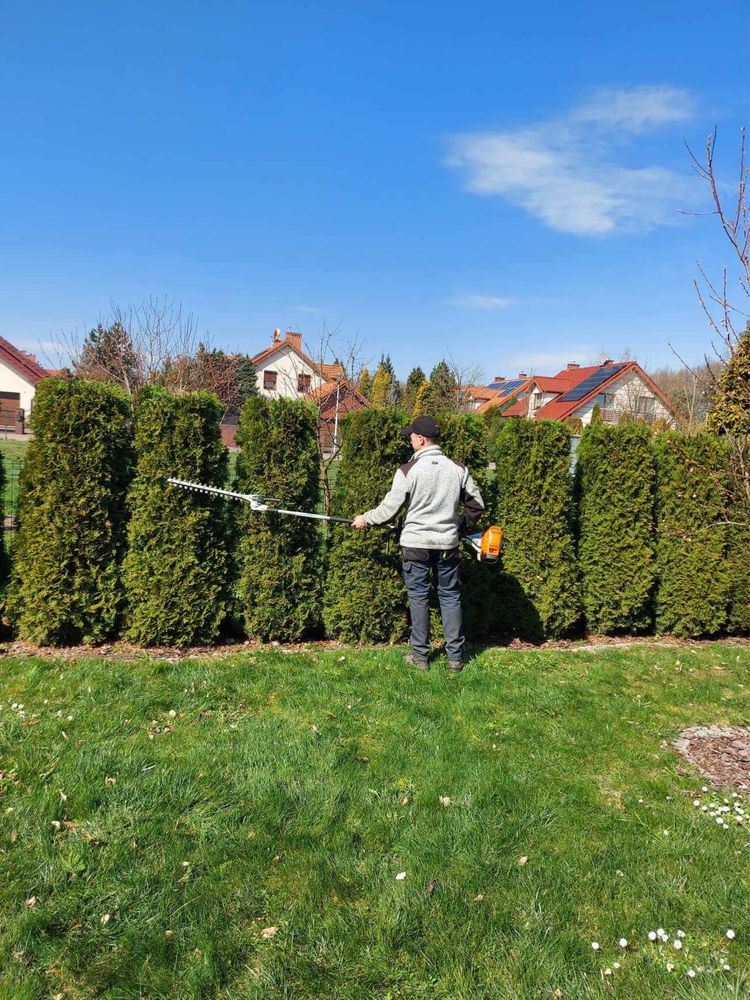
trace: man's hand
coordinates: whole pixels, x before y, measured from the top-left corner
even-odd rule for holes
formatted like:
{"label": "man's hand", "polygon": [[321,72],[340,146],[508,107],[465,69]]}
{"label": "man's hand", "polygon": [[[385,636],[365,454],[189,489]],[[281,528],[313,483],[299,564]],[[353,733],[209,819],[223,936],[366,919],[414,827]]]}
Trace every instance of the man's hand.
{"label": "man's hand", "polygon": [[357,530],[362,530],[368,527],[368,523],[363,515],[358,515],[353,519],[352,523],[352,527]]}

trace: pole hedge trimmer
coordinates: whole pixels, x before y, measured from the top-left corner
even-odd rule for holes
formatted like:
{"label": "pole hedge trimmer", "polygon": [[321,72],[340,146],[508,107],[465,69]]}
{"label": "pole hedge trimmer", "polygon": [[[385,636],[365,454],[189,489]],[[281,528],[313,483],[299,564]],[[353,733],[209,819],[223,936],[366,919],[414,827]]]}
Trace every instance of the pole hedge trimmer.
{"label": "pole hedge trimmer", "polygon": [[[263,513],[271,513],[337,523],[352,524],[352,518],[348,518],[281,508],[268,505],[282,503],[280,499],[257,494],[247,494],[200,483],[169,477],[166,482],[174,486],[249,503],[252,511]],[[498,560],[502,545],[502,529],[498,526],[492,526],[483,532],[477,532],[464,536],[464,541],[481,562],[494,562]],[[399,525],[395,524],[382,525],[393,533],[399,531]],[[390,549],[390,538],[387,545]]]}

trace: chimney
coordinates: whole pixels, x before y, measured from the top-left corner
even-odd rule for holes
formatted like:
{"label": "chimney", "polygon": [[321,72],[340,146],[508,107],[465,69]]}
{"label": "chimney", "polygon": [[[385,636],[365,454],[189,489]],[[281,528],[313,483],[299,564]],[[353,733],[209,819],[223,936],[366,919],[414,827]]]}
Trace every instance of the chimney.
{"label": "chimney", "polygon": [[572,362],[567,364],[567,368],[568,370],[572,369],[576,369],[580,368],[580,364],[578,363]]}
{"label": "chimney", "polygon": [[285,334],[285,338],[293,348],[300,352],[302,351],[302,333],[292,331],[288,329]]}
{"label": "chimney", "polygon": [[613,359],[605,359],[602,363],[603,366],[611,365],[614,363]]}
{"label": "chimney", "polygon": [[527,374],[528,373],[520,372],[519,371],[518,378],[521,379],[525,379],[528,377]]}
{"label": "chimney", "polygon": [[273,332],[272,343],[276,343],[280,342],[281,338],[281,330],[277,327]]}
{"label": "chimney", "polygon": [[496,382],[501,382],[505,381],[504,377],[499,375],[495,375],[493,381]]}

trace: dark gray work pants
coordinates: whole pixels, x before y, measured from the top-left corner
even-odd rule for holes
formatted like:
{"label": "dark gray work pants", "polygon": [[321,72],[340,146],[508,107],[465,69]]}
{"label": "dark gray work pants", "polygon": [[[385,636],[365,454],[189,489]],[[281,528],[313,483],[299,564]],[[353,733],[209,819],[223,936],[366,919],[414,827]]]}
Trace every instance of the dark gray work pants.
{"label": "dark gray work pants", "polygon": [[431,650],[430,639],[429,600],[431,577],[435,580],[439,602],[448,658],[452,662],[462,661],[465,641],[462,624],[462,612],[460,598],[459,563],[459,548],[443,551],[402,547],[403,577],[409,600],[411,623],[410,646],[415,658],[426,662]]}

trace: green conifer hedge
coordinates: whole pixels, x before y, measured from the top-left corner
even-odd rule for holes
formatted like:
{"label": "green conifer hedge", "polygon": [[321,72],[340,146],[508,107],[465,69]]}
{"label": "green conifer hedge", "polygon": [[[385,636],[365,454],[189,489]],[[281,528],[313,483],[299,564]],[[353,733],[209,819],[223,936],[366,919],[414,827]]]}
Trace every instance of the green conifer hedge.
{"label": "green conifer hedge", "polygon": [[723,440],[707,431],[690,436],[667,431],[655,439],[657,466],[657,564],[659,580],[656,598],[656,626],[658,632],[668,632],[683,637],[711,636],[721,632],[727,625],[732,578],[729,543],[730,535],[726,522],[726,500],[729,490],[727,453]]}
{"label": "green conifer hedge", "polygon": [[600,423],[588,426],[583,432],[577,452],[576,480],[578,507],[578,552],[582,583],[583,601],[588,630],[598,634],[638,633],[648,631],[653,623],[653,600],[656,577],[655,514],[656,474],[651,436],[646,427],[634,423],[611,426]]}
{"label": "green conifer hedge", "polygon": [[[319,523],[313,520],[256,512],[244,505],[239,509],[238,588],[240,610],[248,635],[265,640],[296,641],[320,626],[322,593],[322,537]],[[315,512],[320,498],[320,479],[317,443],[317,414],[313,405],[297,400],[278,399],[271,402],[258,398],[249,400],[243,408],[236,440],[242,449],[238,456],[235,489],[245,493],[254,493],[279,498],[286,509]]]}
{"label": "green conifer hedge", "polygon": [[511,617],[513,633],[532,640],[566,635],[574,629],[581,617],[580,589],[573,531],[573,506],[570,439],[564,427],[558,423],[508,418],[498,427],[492,440],[490,453],[496,462],[497,496],[497,515],[504,534],[503,567],[510,577],[505,613]]}
{"label": "green conifer hedge", "polygon": [[[327,634],[347,642],[385,642],[402,640],[407,632],[406,601],[401,575],[399,545],[391,539],[390,554],[386,553],[389,531],[373,527],[358,533],[346,525],[337,525],[332,532],[324,604],[324,617]],[[342,458],[333,493],[332,514],[353,517],[375,507],[390,488],[396,469],[410,458],[411,449],[401,433],[405,420],[399,410],[367,408],[350,414],[344,420]]]}
{"label": "green conifer hedge", "polygon": [[77,379],[44,379],[37,387],[30,423],[34,436],[28,447],[19,484],[19,526],[13,550],[13,568],[6,609],[21,639],[44,645],[100,642],[112,636],[117,628],[122,600],[120,565],[124,549],[126,516],[125,495],[132,472],[132,418],[128,396],[111,384]]}
{"label": "green conifer hedge", "polygon": [[136,473],[127,499],[131,514],[128,536],[129,546],[124,565],[124,580],[126,591],[126,634],[129,639],[145,646],[165,645],[186,646],[213,643],[229,607],[228,583],[229,563],[227,530],[228,508],[225,500],[168,485],[168,476],[224,487],[227,474],[227,452],[221,440],[219,421],[223,408],[216,396],[202,391],[175,395],[163,389],[147,388],[136,399]]}
{"label": "green conifer hedge", "polygon": [[[507,601],[507,581],[499,565],[480,563],[468,547],[462,543],[460,570],[464,627],[469,640],[478,636],[507,634],[511,628],[506,615]],[[486,422],[478,415],[445,411],[438,416],[441,429],[440,447],[447,456],[466,465],[485,502],[485,512],[475,530],[483,530],[496,521],[495,479],[489,468],[488,448],[489,444]],[[439,638],[442,633],[437,612],[432,619],[434,637]]]}

